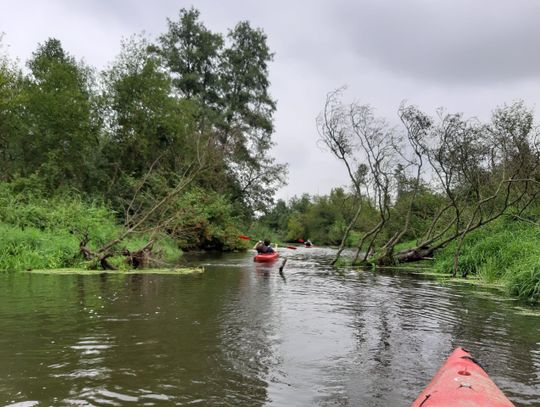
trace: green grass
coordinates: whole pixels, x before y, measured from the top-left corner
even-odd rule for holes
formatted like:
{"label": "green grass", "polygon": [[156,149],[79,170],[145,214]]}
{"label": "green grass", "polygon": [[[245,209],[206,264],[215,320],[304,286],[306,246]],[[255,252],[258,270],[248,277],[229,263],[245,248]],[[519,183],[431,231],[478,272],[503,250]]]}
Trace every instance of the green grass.
{"label": "green grass", "polygon": [[[88,247],[92,250],[119,236],[122,227],[118,223],[112,211],[98,202],[87,202],[76,196],[66,195],[52,197],[20,193],[15,193],[6,183],[0,183],[0,270],[53,269],[67,267],[75,267],[87,269],[98,268],[97,262],[85,262],[79,252],[79,243],[85,232],[89,238]],[[161,235],[153,249],[153,253],[160,261],[160,266],[173,261],[180,256],[181,252],[173,240]],[[119,248],[126,247],[131,250],[141,249],[148,241],[149,236],[141,235],[133,235],[120,244]],[[108,259],[111,263],[123,269],[129,268],[121,255]]]}
{"label": "green grass", "polygon": [[[540,228],[533,225],[509,219],[502,219],[472,233],[465,239],[458,265],[458,276],[465,272],[471,275],[475,275],[484,283],[503,286],[508,293],[532,305],[540,304]],[[453,269],[453,258],[455,247],[455,243],[436,253],[434,266],[437,271],[443,273],[451,273]]]}
{"label": "green grass", "polygon": [[2,237],[0,240],[0,270],[22,270],[30,268],[53,268],[77,265],[82,261],[76,258],[78,251],[78,241],[73,235],[66,231],[52,231],[48,230],[44,231],[35,228],[29,227],[22,229],[16,226],[0,224],[0,234]]}

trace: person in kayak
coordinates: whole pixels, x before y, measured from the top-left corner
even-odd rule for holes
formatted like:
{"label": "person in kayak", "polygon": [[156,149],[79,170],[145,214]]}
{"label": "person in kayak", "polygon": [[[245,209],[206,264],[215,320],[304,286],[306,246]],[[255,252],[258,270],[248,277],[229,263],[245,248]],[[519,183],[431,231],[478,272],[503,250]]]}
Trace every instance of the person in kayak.
{"label": "person in kayak", "polygon": [[267,254],[274,253],[274,249],[271,247],[271,243],[270,240],[266,239],[263,241],[258,241],[254,248],[258,253],[259,254],[263,254],[263,253]]}
{"label": "person in kayak", "polygon": [[313,245],[311,241],[308,239],[304,242],[306,248],[307,247],[311,247]]}

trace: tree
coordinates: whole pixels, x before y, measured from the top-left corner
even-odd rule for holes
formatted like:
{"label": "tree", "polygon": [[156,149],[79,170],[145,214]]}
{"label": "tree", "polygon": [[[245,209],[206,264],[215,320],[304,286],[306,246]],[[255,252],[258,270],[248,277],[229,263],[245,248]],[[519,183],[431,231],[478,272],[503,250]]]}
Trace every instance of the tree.
{"label": "tree", "polygon": [[268,65],[273,57],[266,43],[266,35],[259,29],[252,29],[248,22],[240,22],[227,34],[227,44],[220,34],[212,33],[199,21],[200,13],[193,9],[181,9],[178,22],[169,21],[168,31],[159,38],[159,45],[151,46],[150,50],[160,57],[173,78],[173,84],[178,96],[195,102],[200,130],[214,137],[214,168],[206,172],[201,182],[224,194],[230,195],[232,199],[252,211],[265,210],[275,191],[284,181],[286,166],[277,163],[268,153],[272,145],[271,137],[273,130],[272,117],[275,110],[275,103],[269,95]]}
{"label": "tree", "polygon": [[202,107],[216,107],[219,96],[219,76],[217,68],[219,64],[219,52],[223,45],[223,36],[211,32],[199,21],[200,13],[197,9],[180,9],[178,23],[168,19],[168,31],[159,38],[159,47],[155,46],[150,49],[160,55],[169,71],[173,76],[173,83],[180,96],[200,101]]}
{"label": "tree", "polygon": [[[537,182],[540,159],[537,146],[537,135],[534,130],[532,112],[519,103],[497,109],[490,123],[483,124],[475,120],[465,120],[461,114],[447,114],[440,110],[438,121],[433,120],[413,106],[402,105],[399,110],[399,116],[405,129],[404,145],[384,121],[374,118],[370,107],[353,104],[346,106],[340,102],[342,89],[329,94],[318,122],[321,138],[337,158],[344,162],[350,177],[357,190],[364,186],[369,200],[378,210],[380,222],[364,235],[358,246],[355,263],[363,246],[367,242],[362,262],[366,261],[375,244],[379,247],[375,262],[380,265],[390,265],[399,262],[415,261],[431,257],[435,251],[453,241],[457,241],[454,262],[454,275],[457,271],[461,246],[466,235],[503,215],[511,209],[521,213],[533,202],[538,193]],[[422,209],[418,207],[420,197],[438,206],[431,210],[432,222],[416,222],[415,226],[422,225],[425,229],[414,233],[421,238],[415,247],[395,253],[393,248],[409,233],[413,219]],[[352,168],[359,162],[367,164],[362,186]],[[384,228],[387,236],[385,243],[377,241]],[[343,241],[354,224],[350,223]]]}
{"label": "tree", "polygon": [[354,263],[358,262],[363,252],[362,264],[366,262],[379,235],[390,216],[391,194],[393,165],[397,164],[395,150],[395,139],[394,130],[383,120],[375,117],[372,108],[367,105],[359,105],[355,103],[345,106],[340,99],[344,90],[342,88],[328,94],[322,111],[317,120],[320,139],[338,159],[344,163],[357,196],[357,211],[346,229],[337,253],[332,263],[336,263],[343,250],[349,234],[363,210],[365,202],[370,202],[377,210],[379,221],[373,228],[363,234],[357,246]]}
{"label": "tree", "polygon": [[[15,174],[17,165],[21,165],[17,162],[18,155],[17,151],[21,146],[19,142],[19,130],[22,126],[20,111],[21,101],[22,73],[13,62],[9,60],[8,56],[0,53],[0,180],[6,181],[12,178]],[[0,33],[0,52],[2,36]]]}
{"label": "tree", "polygon": [[142,177],[148,170],[150,164],[159,161],[152,174],[162,173],[165,178],[170,174],[181,174],[193,160],[197,153],[197,134],[196,108],[191,101],[174,97],[171,78],[161,70],[160,61],[147,53],[148,43],[144,38],[133,38],[123,43],[122,50],[115,62],[103,75],[104,91],[102,98],[102,110],[104,114],[106,126],[104,149],[109,185],[105,187],[110,196],[122,196],[125,184]]}
{"label": "tree", "polygon": [[20,109],[21,119],[25,128],[19,132],[17,140],[12,141],[17,145],[17,159],[20,164],[16,170],[24,177],[37,172],[44,179],[52,190],[65,185],[89,191],[94,182],[92,178],[96,152],[99,144],[96,136],[99,132],[99,124],[95,119],[93,108],[93,71],[81,63],[77,63],[74,58],[65,52],[59,40],[49,39],[36,50],[28,63],[31,74],[25,81],[23,92],[24,109]]}

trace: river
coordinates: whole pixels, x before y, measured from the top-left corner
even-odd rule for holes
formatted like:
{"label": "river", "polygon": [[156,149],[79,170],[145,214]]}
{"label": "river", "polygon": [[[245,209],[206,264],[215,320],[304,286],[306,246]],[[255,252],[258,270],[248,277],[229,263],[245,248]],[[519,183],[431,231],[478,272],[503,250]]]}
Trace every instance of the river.
{"label": "river", "polygon": [[328,265],[332,250],[319,248],[285,251],[289,258],[283,278],[276,272],[281,261],[272,265],[254,263],[249,253],[206,255],[192,261],[205,267],[205,273],[189,275],[46,275],[27,273],[0,273],[0,405],[33,406],[162,406],[170,405],[213,406],[409,406],[454,347],[463,346],[479,359],[496,383],[517,406],[540,406],[540,314],[486,291],[459,285],[443,285],[423,276],[401,272],[333,272]]}

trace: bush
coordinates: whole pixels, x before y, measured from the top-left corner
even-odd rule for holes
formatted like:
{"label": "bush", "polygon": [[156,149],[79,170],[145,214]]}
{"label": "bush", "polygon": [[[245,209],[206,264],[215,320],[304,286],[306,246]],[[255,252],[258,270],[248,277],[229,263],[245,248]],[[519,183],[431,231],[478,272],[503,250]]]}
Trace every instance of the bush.
{"label": "bush", "polygon": [[174,223],[171,227],[171,231],[177,239],[180,247],[187,250],[200,249],[211,250],[215,249],[222,250],[232,250],[246,247],[238,237],[241,233],[237,226],[241,221],[233,216],[233,206],[224,196],[214,192],[205,191],[198,189],[194,189],[180,196],[176,203],[175,210],[177,215]]}
{"label": "bush", "polygon": [[0,224],[0,264],[0,270],[18,270],[51,268],[68,267],[78,265],[82,260],[78,255],[78,241],[74,236],[65,231],[54,231],[48,230],[44,231],[36,228],[28,227],[24,229],[15,226]]}

